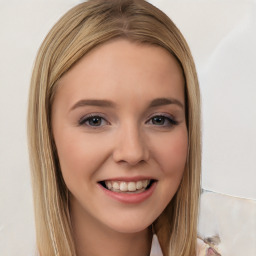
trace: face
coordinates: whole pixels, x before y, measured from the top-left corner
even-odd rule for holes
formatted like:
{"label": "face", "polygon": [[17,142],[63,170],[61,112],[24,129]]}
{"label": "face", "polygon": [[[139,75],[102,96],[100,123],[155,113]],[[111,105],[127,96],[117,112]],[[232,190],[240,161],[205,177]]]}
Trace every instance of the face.
{"label": "face", "polygon": [[75,218],[85,221],[89,220],[99,227],[107,227],[115,231],[131,233],[144,230],[160,215],[173,197],[178,188],[184,171],[187,154],[187,131],[185,115],[184,88],[184,81],[181,69],[174,57],[161,47],[136,44],[125,40],[119,39],[104,44],[94,49],[84,57],[60,79],[52,108],[52,127],[63,177],[71,196],[70,201],[71,215]]}

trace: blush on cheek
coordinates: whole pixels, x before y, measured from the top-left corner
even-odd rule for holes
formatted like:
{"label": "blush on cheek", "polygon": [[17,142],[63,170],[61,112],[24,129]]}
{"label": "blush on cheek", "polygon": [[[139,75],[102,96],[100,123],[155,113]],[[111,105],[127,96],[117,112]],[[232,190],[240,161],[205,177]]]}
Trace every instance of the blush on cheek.
{"label": "blush on cheek", "polygon": [[184,140],[179,143],[175,143],[173,144],[167,145],[161,150],[161,154],[159,154],[160,162],[160,164],[164,166],[163,170],[168,173],[183,173],[186,164],[187,156],[187,141]]}
{"label": "blush on cheek", "polygon": [[66,183],[75,183],[76,180],[81,183],[89,177],[92,178],[94,174],[100,167],[107,155],[107,147],[102,147],[101,141],[94,138],[94,136],[85,136],[85,134],[80,132],[78,136],[74,136],[75,132],[63,134],[66,136],[56,136],[56,145],[62,173],[64,179]]}

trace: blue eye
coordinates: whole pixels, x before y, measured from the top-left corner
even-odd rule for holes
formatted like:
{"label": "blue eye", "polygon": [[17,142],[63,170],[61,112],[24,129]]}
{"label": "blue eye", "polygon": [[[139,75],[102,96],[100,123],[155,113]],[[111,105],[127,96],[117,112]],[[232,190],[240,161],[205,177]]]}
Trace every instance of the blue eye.
{"label": "blue eye", "polygon": [[153,117],[149,120],[149,124],[155,125],[158,126],[172,126],[177,124],[177,120],[176,122],[173,118],[164,116],[162,115],[157,115]]}
{"label": "blue eye", "polygon": [[89,115],[91,116],[87,116],[83,118],[79,121],[79,125],[84,125],[94,127],[100,127],[104,125],[108,124],[106,120],[102,117],[98,115]]}

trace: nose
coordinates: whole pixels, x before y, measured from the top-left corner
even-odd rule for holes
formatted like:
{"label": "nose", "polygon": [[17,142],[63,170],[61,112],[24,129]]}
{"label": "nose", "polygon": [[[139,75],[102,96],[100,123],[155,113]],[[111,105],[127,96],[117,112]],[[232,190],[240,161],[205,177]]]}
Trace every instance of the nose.
{"label": "nose", "polygon": [[118,138],[115,144],[115,148],[113,152],[113,158],[115,162],[120,163],[126,163],[132,166],[134,166],[138,164],[143,162],[147,162],[149,158],[149,150],[147,146],[146,139],[143,133],[135,126],[137,125],[133,125],[129,124],[131,125],[125,125],[127,126],[119,131]]}

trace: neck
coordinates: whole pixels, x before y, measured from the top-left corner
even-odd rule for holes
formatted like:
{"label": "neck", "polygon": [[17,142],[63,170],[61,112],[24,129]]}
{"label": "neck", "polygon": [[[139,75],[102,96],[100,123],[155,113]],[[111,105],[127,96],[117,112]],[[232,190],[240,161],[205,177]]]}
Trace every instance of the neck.
{"label": "neck", "polygon": [[76,250],[77,256],[100,256],[104,255],[119,256],[149,256],[150,254],[152,239],[152,233],[151,228],[148,228],[139,232],[133,233],[124,233],[118,232],[103,224],[99,224],[92,216],[78,214],[71,209],[71,219]]}

